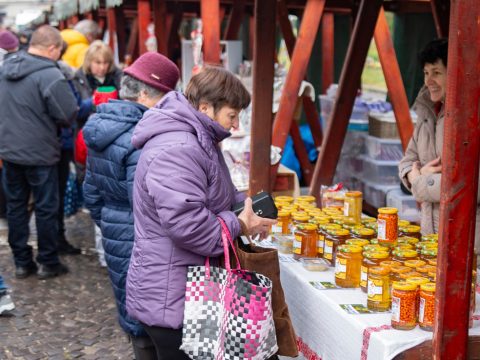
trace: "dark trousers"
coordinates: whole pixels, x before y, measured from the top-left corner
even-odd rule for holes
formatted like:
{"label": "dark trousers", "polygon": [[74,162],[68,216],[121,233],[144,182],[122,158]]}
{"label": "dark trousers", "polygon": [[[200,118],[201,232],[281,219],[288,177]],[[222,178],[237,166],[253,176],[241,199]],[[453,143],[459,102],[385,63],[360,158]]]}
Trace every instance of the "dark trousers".
{"label": "dark trousers", "polygon": [[64,204],[65,192],[70,171],[70,163],[73,159],[73,150],[62,150],[60,160],[58,164],[58,183],[59,195],[58,218],[58,238],[59,244],[66,241],[65,235],[64,214]]}
{"label": "dark trousers", "polygon": [[[3,188],[4,187],[0,185],[0,218],[6,218],[6,201],[5,194]],[[0,168],[0,180],[1,182],[2,174],[2,168]]]}
{"label": "dark trousers", "polygon": [[28,266],[32,264],[33,258],[32,246],[28,245],[29,226],[28,202],[30,193],[33,193],[38,241],[38,254],[36,259],[38,263],[48,265],[55,265],[59,263],[57,248],[58,218],[58,177],[57,166],[32,166],[20,165],[4,161],[2,179],[7,202],[8,240],[13,253],[15,266]]}
{"label": "dark trousers", "polygon": [[156,350],[152,341],[149,336],[142,337],[138,337],[130,336],[130,340],[131,340],[134,353],[135,360],[157,360]]}
{"label": "dark trousers", "polygon": [[189,360],[189,358],[183,351],[179,350],[179,348],[182,342],[182,329],[172,329],[150,326],[142,324],[145,330],[150,337],[154,344],[156,351],[158,360]]}

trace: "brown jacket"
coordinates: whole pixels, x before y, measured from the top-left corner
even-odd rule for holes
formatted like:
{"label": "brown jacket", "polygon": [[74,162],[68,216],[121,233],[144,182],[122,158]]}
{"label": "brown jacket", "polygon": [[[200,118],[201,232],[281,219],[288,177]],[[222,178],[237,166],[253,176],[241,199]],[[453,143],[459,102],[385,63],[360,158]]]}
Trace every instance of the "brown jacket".
{"label": "brown jacket", "polygon": [[[441,184],[441,174],[420,175],[411,185],[408,180],[407,175],[411,170],[414,162],[419,161],[422,166],[430,161],[442,156],[443,142],[444,118],[444,112],[443,107],[437,117],[434,108],[434,104],[431,100],[429,94],[428,89],[424,86],[420,91],[413,108],[416,112],[418,117],[414,132],[403,158],[399,164],[399,176],[405,186],[411,190],[416,200],[421,203],[421,226],[423,234],[434,233],[438,233],[439,225],[440,192]],[[479,209],[477,206],[477,217],[476,236],[477,250],[480,236]]]}

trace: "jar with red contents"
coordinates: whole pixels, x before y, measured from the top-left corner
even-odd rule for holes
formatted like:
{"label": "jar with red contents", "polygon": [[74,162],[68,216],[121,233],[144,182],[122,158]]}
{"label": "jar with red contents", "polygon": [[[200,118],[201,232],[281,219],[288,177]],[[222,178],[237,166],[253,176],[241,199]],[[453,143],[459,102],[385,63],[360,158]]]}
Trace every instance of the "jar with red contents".
{"label": "jar with red contents", "polygon": [[385,207],[378,209],[378,213],[377,222],[378,226],[377,233],[377,237],[380,244],[385,244],[389,246],[395,246],[397,242],[398,234],[398,210],[395,208],[391,208]]}
{"label": "jar with red contents", "polygon": [[403,330],[410,330],[416,327],[416,315],[417,311],[416,306],[416,285],[405,282],[393,282],[392,299],[392,311],[391,324],[394,329]]}
{"label": "jar with red contents", "polygon": [[434,323],[435,297],[435,292],[436,288],[435,283],[426,283],[421,285],[420,284],[419,301],[419,306],[418,317],[420,328],[427,331],[433,331]]}

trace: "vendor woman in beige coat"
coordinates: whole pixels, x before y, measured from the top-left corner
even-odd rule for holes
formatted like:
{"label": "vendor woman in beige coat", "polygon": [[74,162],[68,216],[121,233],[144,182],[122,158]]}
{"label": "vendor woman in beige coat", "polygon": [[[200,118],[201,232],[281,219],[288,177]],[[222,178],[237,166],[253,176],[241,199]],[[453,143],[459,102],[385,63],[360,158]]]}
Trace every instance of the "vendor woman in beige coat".
{"label": "vendor woman in beige coat", "polygon": [[[413,107],[418,116],[413,136],[410,141],[405,154],[399,165],[399,175],[404,185],[411,190],[416,200],[421,203],[421,234],[438,233],[439,229],[439,216],[442,164],[441,160],[443,145],[444,114],[447,74],[447,63],[448,45],[445,39],[431,41],[420,54],[420,60],[424,70],[424,86],[420,91]],[[479,211],[477,206],[476,246],[477,253],[479,249],[479,234],[480,230]]]}

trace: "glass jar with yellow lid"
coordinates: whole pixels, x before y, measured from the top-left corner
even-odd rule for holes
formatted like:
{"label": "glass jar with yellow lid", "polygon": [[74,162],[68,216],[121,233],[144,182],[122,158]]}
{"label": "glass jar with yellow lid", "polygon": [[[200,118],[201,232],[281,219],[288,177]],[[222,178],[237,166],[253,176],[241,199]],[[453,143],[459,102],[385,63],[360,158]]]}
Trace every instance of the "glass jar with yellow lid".
{"label": "glass jar with yellow lid", "polygon": [[426,261],[437,258],[438,249],[437,248],[433,248],[427,247],[428,248],[423,248],[420,252],[420,259]]}
{"label": "glass jar with yellow lid", "polygon": [[411,224],[410,221],[402,219],[399,219],[398,222],[399,229],[400,227],[404,227],[407,226]]}
{"label": "glass jar with yellow lid", "polygon": [[426,265],[426,262],[422,260],[416,259],[412,260],[408,260],[404,261],[404,266],[406,266],[412,269],[412,271],[414,271],[419,267]]}
{"label": "glass jar with yellow lid", "polygon": [[394,262],[400,265],[399,266],[393,267],[390,268],[390,278],[392,282],[397,282],[405,280],[406,279],[401,278],[402,273],[403,274],[406,274],[411,272],[411,268],[401,265],[397,262]]}
{"label": "glass jar with yellow lid", "polygon": [[401,263],[403,266],[405,261],[410,260],[414,260],[418,259],[418,255],[416,251],[411,249],[407,249],[403,250],[404,249],[400,249],[398,250],[394,250],[392,253],[393,257],[392,260]]}
{"label": "glass jar with yellow lid", "polygon": [[274,235],[290,235],[291,233],[292,222],[291,211],[281,210],[279,211],[278,212],[277,219],[277,223],[271,226],[271,233]]}
{"label": "glass jar with yellow lid", "polygon": [[435,293],[436,287],[435,283],[431,283],[420,284],[419,299],[419,304],[418,319],[420,328],[427,331],[433,331],[434,325],[435,299]]}
{"label": "glass jar with yellow lid", "polygon": [[324,214],[322,210],[318,208],[314,207],[313,208],[309,208],[305,209],[305,213],[306,211],[308,215],[312,217],[319,216],[323,216]]}
{"label": "glass jar with yellow lid", "polygon": [[363,252],[363,247],[370,244],[368,240],[364,239],[356,238],[351,238],[346,240],[346,245],[351,245],[360,246],[362,249]]}
{"label": "glass jar with yellow lid", "polygon": [[378,208],[378,213],[377,222],[378,226],[377,233],[377,237],[380,243],[384,243],[390,246],[396,245],[398,236],[398,211],[396,208],[388,207]]}
{"label": "glass jar with yellow lid", "polygon": [[352,229],[351,230],[351,234],[352,238],[358,238],[365,239],[369,240],[375,238],[376,235],[374,230],[366,227],[356,227]]}
{"label": "glass jar with yellow lid", "polygon": [[368,309],[375,311],[389,311],[391,304],[391,295],[389,273],[389,269],[385,267],[377,266],[370,268],[368,272],[367,301],[367,305]]}
{"label": "glass jar with yellow lid", "polygon": [[421,236],[421,241],[430,242],[438,242],[438,239],[439,235],[437,234],[428,234]]}
{"label": "glass jar with yellow lid", "polygon": [[285,207],[287,207],[287,208],[291,206],[290,203],[284,202],[275,201],[275,205],[279,211]]}
{"label": "glass jar with yellow lid", "polygon": [[406,279],[407,283],[410,283],[415,285],[416,286],[417,306],[417,320],[418,318],[419,303],[420,301],[419,296],[421,284],[422,285],[430,282],[431,281],[427,278],[419,276],[415,276],[417,277],[408,277],[410,278]]}
{"label": "glass jar with yellow lid", "polygon": [[330,267],[335,265],[335,260],[338,246],[345,244],[345,242],[349,237],[349,231],[344,229],[327,229],[327,233],[325,238],[324,249],[323,257],[330,263]]}
{"label": "glass jar with yellow lid", "polygon": [[389,253],[390,253],[390,248],[377,244],[370,243],[369,245],[365,245],[363,248],[364,251],[383,251]]}
{"label": "glass jar with yellow lid", "polygon": [[344,204],[344,215],[352,218],[356,224],[361,223],[362,207],[362,192],[358,191],[350,191],[345,193]]}
{"label": "glass jar with yellow lid", "polygon": [[420,273],[415,270],[410,269],[410,272],[404,273],[399,275],[400,279],[403,281],[405,281],[410,278],[415,278],[422,277]]}
{"label": "glass jar with yellow lid", "polygon": [[368,216],[364,216],[361,218],[361,222],[364,226],[365,225],[368,223],[375,223],[376,225],[377,220],[376,218]]}
{"label": "glass jar with yellow lid", "polygon": [[[301,247],[301,257],[307,257],[311,258],[317,256],[317,249],[318,235],[317,228],[316,224],[307,223],[300,225],[302,230]],[[294,256],[295,258],[295,253]]]}
{"label": "glass jar with yellow lid", "polygon": [[342,229],[341,225],[336,224],[328,223],[326,224],[322,224],[318,226],[318,247],[317,251],[318,257],[319,257],[323,258],[324,256],[325,238],[329,229],[332,230],[337,229]]}
{"label": "glass jar with yellow lid", "polygon": [[276,196],[274,199],[275,202],[278,202],[293,203],[294,199],[293,197],[289,196]]}
{"label": "glass jar with yellow lid", "polygon": [[421,241],[415,245],[417,252],[421,252],[422,249],[427,248],[438,248],[438,243],[432,242],[427,242]]}
{"label": "glass jar with yellow lid", "polygon": [[307,213],[303,212],[294,212],[290,215],[292,215],[293,220],[291,228],[292,233],[294,234],[298,225],[308,223],[310,219],[310,217]]}
{"label": "glass jar with yellow lid", "polygon": [[305,211],[305,212],[310,211],[317,208],[316,207],[316,206],[310,203],[302,202],[298,202],[294,204],[296,204],[300,210]]}
{"label": "glass jar with yellow lid", "polygon": [[398,244],[392,249],[392,253],[393,251],[402,250],[414,250],[414,246],[410,244],[406,243],[402,243],[404,244]]}
{"label": "glass jar with yellow lid", "polygon": [[416,271],[420,273],[422,277],[429,278],[430,278],[429,273],[434,272],[436,272],[436,267],[431,265],[425,264],[427,265],[420,266],[416,268]]}
{"label": "glass jar with yellow lid", "polygon": [[310,203],[316,206],[316,198],[314,196],[308,195],[302,195],[304,196],[300,196],[296,197],[295,201],[298,202],[303,202]]}
{"label": "glass jar with yellow lid", "polygon": [[363,228],[363,225],[356,223],[354,219],[350,217],[346,217],[343,222],[342,227],[350,231],[351,233],[352,229],[353,229],[359,226],[362,226]]}
{"label": "glass jar with yellow lid", "polygon": [[436,258],[434,259],[428,259],[427,262],[428,264],[436,267],[437,265],[437,260]]}
{"label": "glass jar with yellow lid", "polygon": [[416,297],[416,285],[405,282],[394,282],[392,286],[392,315],[391,322],[392,328],[399,330],[410,330],[414,328],[417,322],[416,315],[417,311],[416,306],[417,306]]}
{"label": "glass jar with yellow lid", "polygon": [[409,244],[415,247],[419,242],[419,240],[418,239],[414,237],[404,236],[400,236],[397,241],[397,242],[398,245],[403,244]]}
{"label": "glass jar with yellow lid", "polygon": [[323,207],[322,209],[325,213],[335,215],[339,214],[343,215],[343,214],[338,207],[326,206],[328,207]]}
{"label": "glass jar with yellow lid", "polygon": [[336,285],[345,288],[355,288],[359,286],[360,282],[360,269],[362,258],[361,251],[361,247],[353,245],[342,245],[337,248],[337,253],[335,265],[335,281]]}
{"label": "glass jar with yellow lid", "polygon": [[389,259],[389,253],[382,251],[374,251],[370,252],[363,252],[363,258],[361,262],[361,266],[360,285],[362,291],[367,293],[368,281],[368,275],[369,269],[376,266],[380,266],[380,263]]}
{"label": "glass jar with yellow lid", "polygon": [[344,222],[346,218],[345,216],[340,214],[341,215],[333,215],[331,216],[332,222],[333,223],[343,226]]}
{"label": "glass jar with yellow lid", "polygon": [[400,263],[390,260],[386,260],[381,262],[380,262],[379,266],[382,266],[390,268],[390,269],[396,267],[394,268],[402,266]]}
{"label": "glass jar with yellow lid", "polygon": [[421,234],[420,230],[421,230],[420,226],[416,225],[409,225],[405,226],[399,227],[399,236],[404,236],[417,238],[419,241],[421,238]]}
{"label": "glass jar with yellow lid", "polygon": [[372,222],[363,223],[365,224],[363,225],[367,228],[371,229],[375,231],[375,237],[377,236],[377,232],[378,226],[377,222],[373,223]]}

